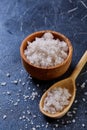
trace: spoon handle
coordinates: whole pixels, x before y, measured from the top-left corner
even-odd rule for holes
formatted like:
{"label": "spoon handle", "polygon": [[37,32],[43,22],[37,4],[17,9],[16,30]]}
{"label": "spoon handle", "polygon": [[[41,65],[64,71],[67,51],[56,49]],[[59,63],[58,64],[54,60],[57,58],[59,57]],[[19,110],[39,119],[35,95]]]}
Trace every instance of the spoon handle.
{"label": "spoon handle", "polygon": [[87,50],[86,50],[79,62],[71,75],[71,78],[75,80],[84,66],[86,64],[87,60]]}

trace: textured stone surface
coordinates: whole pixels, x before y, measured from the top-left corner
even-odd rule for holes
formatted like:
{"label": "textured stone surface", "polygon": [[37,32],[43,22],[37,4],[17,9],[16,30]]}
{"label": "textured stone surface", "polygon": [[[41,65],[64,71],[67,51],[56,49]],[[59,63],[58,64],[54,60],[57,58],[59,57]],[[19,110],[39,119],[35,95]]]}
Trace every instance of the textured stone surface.
{"label": "textured stone surface", "polygon": [[[87,0],[49,0],[51,1],[43,0],[8,0],[0,1],[0,130],[58,130],[56,129],[63,130],[71,130],[77,129],[82,130],[87,129],[87,63],[78,78],[76,83],[77,87],[77,92],[76,99],[70,110],[70,112],[60,119],[54,120],[47,118],[40,113],[38,105],[41,96],[45,90],[51,85],[60,79],[62,79],[70,75],[82,55],[87,48]],[[73,57],[72,63],[68,71],[65,75],[58,79],[52,81],[48,81],[44,82],[33,79],[29,76],[22,66],[21,61],[19,49],[22,41],[27,35],[35,31],[42,30],[46,30],[44,29],[49,29],[61,32],[68,37],[71,41],[74,48]]]}

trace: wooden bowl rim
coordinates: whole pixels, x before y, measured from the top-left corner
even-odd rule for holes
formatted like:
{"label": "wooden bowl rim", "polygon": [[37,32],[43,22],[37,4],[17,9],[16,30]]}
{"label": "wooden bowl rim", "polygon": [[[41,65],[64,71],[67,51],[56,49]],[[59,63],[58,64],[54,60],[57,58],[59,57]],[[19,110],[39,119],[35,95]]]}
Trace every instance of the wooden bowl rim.
{"label": "wooden bowl rim", "polygon": [[[55,31],[49,30],[45,30],[41,31],[35,32],[29,35],[23,40],[21,45],[20,48],[20,54],[24,61],[31,66],[36,68],[39,69],[49,70],[50,69],[55,69],[62,66],[66,64],[72,54],[73,50],[73,49],[72,45],[70,41],[67,37],[60,33]],[[36,35],[41,33],[42,35],[47,32],[48,32],[49,32],[53,34],[54,35],[58,35],[58,37],[62,37],[60,38],[65,39],[61,41],[68,41],[65,43],[67,43],[69,50],[69,52],[67,58],[61,63],[54,66],[44,67],[43,65],[42,67],[36,66],[32,64],[31,64],[29,60],[27,60],[26,56],[24,54],[24,49],[23,48],[25,43],[27,46],[26,42],[29,41],[29,38],[36,36]]]}

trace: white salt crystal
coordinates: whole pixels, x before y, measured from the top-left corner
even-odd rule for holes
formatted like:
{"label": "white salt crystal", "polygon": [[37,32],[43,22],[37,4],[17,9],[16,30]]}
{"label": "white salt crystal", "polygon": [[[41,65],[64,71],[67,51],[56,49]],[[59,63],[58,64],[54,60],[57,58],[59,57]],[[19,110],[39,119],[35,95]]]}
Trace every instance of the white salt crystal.
{"label": "white salt crystal", "polygon": [[41,38],[36,38],[35,41],[34,40],[31,45],[31,42],[28,42],[28,44],[27,48],[24,52],[24,53],[26,57],[31,63],[32,64],[36,66],[42,66],[46,67],[50,66],[54,66],[61,63],[67,58],[68,54],[68,48],[69,50],[67,43],[63,42],[65,41],[61,41],[58,39],[53,39],[53,35],[52,34],[48,32],[49,33],[45,33]]}
{"label": "white salt crystal", "polygon": [[55,124],[56,127],[58,127],[58,124]]}
{"label": "white salt crystal", "polygon": [[25,82],[23,82],[22,84],[24,87],[25,83]]}
{"label": "white salt crystal", "polygon": [[36,130],[35,126],[34,128],[33,126],[32,130]]}
{"label": "white salt crystal", "polygon": [[29,98],[29,95],[23,95],[24,99],[25,100]]}
{"label": "white salt crystal", "polygon": [[71,95],[68,91],[68,89],[59,87],[57,88],[52,90],[47,93],[47,97],[44,99],[44,103],[43,110],[53,114],[54,113],[58,112],[56,111],[61,111],[64,107],[65,106],[69,104],[69,99],[71,96]]}
{"label": "white salt crystal", "polygon": [[22,120],[22,117],[19,117],[19,120]]}
{"label": "white salt crystal", "polygon": [[32,113],[28,110],[27,109],[27,114],[31,114]]}
{"label": "white salt crystal", "polygon": [[21,112],[24,114],[25,114],[25,111]]}
{"label": "white salt crystal", "polygon": [[21,117],[24,119],[27,117],[24,115]]}
{"label": "white salt crystal", "polygon": [[20,99],[17,99],[17,102],[20,102]]}
{"label": "white salt crystal", "polygon": [[1,85],[2,86],[6,86],[7,83],[6,82],[2,82]]}
{"label": "white salt crystal", "polygon": [[14,106],[17,106],[18,104],[18,102],[16,102],[15,101]]}
{"label": "white salt crystal", "polygon": [[75,123],[75,119],[73,119],[72,122]]}
{"label": "white salt crystal", "polygon": [[49,33],[45,33],[43,36],[44,39],[53,39],[54,38],[52,34],[48,32]]}
{"label": "white salt crystal", "polygon": [[3,119],[6,119],[7,117],[7,115],[3,115]]}
{"label": "white salt crystal", "polygon": [[34,115],[33,114],[33,118],[36,118],[38,116]]}
{"label": "white salt crystal", "polygon": [[82,124],[82,127],[85,127],[85,124]]}
{"label": "white salt crystal", "polygon": [[7,94],[10,95],[11,95],[11,92],[7,91]]}
{"label": "white salt crystal", "polygon": [[38,87],[39,87],[39,84],[35,85]]}
{"label": "white salt crystal", "polygon": [[82,89],[85,88],[86,83],[84,81],[81,86]]}
{"label": "white salt crystal", "polygon": [[31,96],[30,97],[31,100],[34,100],[38,95],[38,93],[36,92],[32,92]]}
{"label": "white salt crystal", "polygon": [[77,100],[73,101],[76,103],[79,101]]}
{"label": "white salt crystal", "polygon": [[22,80],[20,78],[19,80],[20,84]]}
{"label": "white salt crystal", "polygon": [[10,73],[7,73],[6,76],[9,77],[10,77]]}
{"label": "white salt crystal", "polygon": [[67,111],[67,116],[70,117],[74,116],[70,113],[72,112],[70,110],[68,113]]}
{"label": "white salt crystal", "polygon": [[85,102],[87,100],[84,98],[81,99]]}
{"label": "white salt crystal", "polygon": [[84,95],[87,95],[87,92],[84,92]]}
{"label": "white salt crystal", "polygon": [[76,114],[76,111],[73,110],[73,114]]}
{"label": "white salt crystal", "polygon": [[40,128],[40,125],[36,125],[36,128]]}
{"label": "white salt crystal", "polygon": [[12,82],[12,83],[17,85],[18,83],[18,81],[16,80],[10,82]]}

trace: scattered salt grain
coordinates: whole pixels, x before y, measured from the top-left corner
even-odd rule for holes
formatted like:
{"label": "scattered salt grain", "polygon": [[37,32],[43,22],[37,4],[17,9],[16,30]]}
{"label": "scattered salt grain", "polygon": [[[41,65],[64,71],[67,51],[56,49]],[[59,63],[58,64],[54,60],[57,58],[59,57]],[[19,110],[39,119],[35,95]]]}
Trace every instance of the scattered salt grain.
{"label": "scattered salt grain", "polygon": [[87,114],[87,110],[85,110],[85,114]]}
{"label": "scattered salt grain", "polygon": [[55,124],[56,129],[59,125],[57,124]]}
{"label": "scattered salt grain", "polygon": [[6,86],[7,83],[6,82],[2,82],[1,85],[2,86]]}
{"label": "scattered salt grain", "polygon": [[16,84],[17,86],[18,82],[17,80],[13,80],[15,81],[11,81],[11,83]]}
{"label": "scattered salt grain", "polygon": [[59,87],[57,88],[52,90],[47,93],[47,97],[44,99],[44,103],[43,110],[53,114],[57,112],[57,111],[61,111],[63,108],[69,104],[69,99],[71,96],[71,95],[68,91],[68,89]]}
{"label": "scattered salt grain", "polygon": [[10,111],[13,112],[12,108]]}
{"label": "scattered salt grain", "polygon": [[82,98],[83,102],[85,102],[87,100],[84,98]]}
{"label": "scattered salt grain", "polygon": [[39,87],[39,84],[35,85],[38,87]]}
{"label": "scattered salt grain", "polygon": [[24,100],[27,100],[29,97],[29,95],[24,95],[23,94]]}
{"label": "scattered salt grain", "polygon": [[19,120],[22,120],[22,117],[19,117]]}
{"label": "scattered salt grain", "polygon": [[68,119],[66,122],[68,125],[70,123]]}
{"label": "scattered salt grain", "polygon": [[36,130],[35,126],[34,128],[33,126],[32,130]]}
{"label": "scattered salt grain", "polygon": [[62,119],[62,125],[66,124],[65,123],[64,119],[63,121]]}
{"label": "scattered salt grain", "polygon": [[77,110],[77,108],[75,107],[72,109]]}
{"label": "scattered salt grain", "polygon": [[22,85],[23,87],[25,84],[25,82],[23,82]]}
{"label": "scattered salt grain", "polygon": [[40,125],[36,125],[36,128],[40,128]]}
{"label": "scattered salt grain", "polygon": [[21,117],[24,119],[27,117],[24,115]]}
{"label": "scattered salt grain", "polygon": [[31,100],[34,100],[38,95],[38,93],[36,92],[32,92],[31,96],[30,97]]}
{"label": "scattered salt grain", "polygon": [[85,82],[83,83],[82,83],[81,87],[82,89],[85,88],[86,84]]}
{"label": "scattered salt grain", "polygon": [[7,91],[7,94],[10,95],[11,95],[11,92]]}
{"label": "scattered salt grain", "polygon": [[27,129],[28,125],[29,124],[25,124],[25,128]]}
{"label": "scattered salt grain", "polygon": [[74,118],[72,121],[74,124],[76,122]]}
{"label": "scattered salt grain", "polygon": [[28,91],[29,90],[32,88],[28,87]]}
{"label": "scattered salt grain", "polygon": [[7,117],[7,115],[3,115],[3,119],[6,119]]}
{"label": "scattered salt grain", "polygon": [[32,79],[31,75],[30,74],[28,78],[31,79]]}
{"label": "scattered salt grain", "polygon": [[6,76],[9,77],[10,77],[10,73],[7,73]]}
{"label": "scattered salt grain", "polygon": [[13,99],[8,100],[12,103],[14,102]]}
{"label": "scattered salt grain", "polygon": [[61,63],[67,58],[68,54],[68,48],[67,43],[63,42],[65,41],[61,41],[58,39],[54,39],[52,34],[50,33],[45,33],[41,38],[37,38],[36,36],[35,42],[34,40],[31,45],[31,42],[28,42],[28,44],[27,48],[24,52],[24,53],[26,57],[31,63],[32,64],[36,66],[42,66],[46,67],[50,66],[54,66]]}
{"label": "scattered salt grain", "polygon": [[21,112],[24,114],[25,114],[25,111]]}
{"label": "scattered salt grain", "polygon": [[26,119],[29,123],[30,121],[30,117],[27,117],[26,115]]}
{"label": "scattered salt grain", "polygon": [[87,92],[84,92],[84,95],[87,95]]}
{"label": "scattered salt grain", "polygon": [[27,114],[31,114],[32,113],[28,110],[27,109]]}
{"label": "scattered salt grain", "polygon": [[23,80],[19,79],[19,83],[21,83],[21,81]]}
{"label": "scattered salt grain", "polygon": [[30,123],[33,125],[34,124],[32,120],[31,121]]}
{"label": "scattered salt grain", "polygon": [[49,124],[49,123],[47,122],[45,126],[47,129]]}
{"label": "scattered salt grain", "polygon": [[33,114],[33,118],[36,118],[38,116],[34,115]]}
{"label": "scattered salt grain", "polygon": [[20,102],[20,99],[17,99],[17,102]]}
{"label": "scattered salt grain", "polygon": [[76,111],[73,110],[73,114],[76,114]]}
{"label": "scattered salt grain", "polygon": [[78,101],[79,100],[75,100],[74,103],[77,103]]}
{"label": "scattered salt grain", "polygon": [[33,91],[35,91],[35,88],[33,88]]}
{"label": "scattered salt grain", "polygon": [[82,124],[82,127],[85,127],[85,124]]}
{"label": "scattered salt grain", "polygon": [[74,116],[70,113],[72,112],[70,110],[68,113],[67,111],[67,116],[70,117]]}
{"label": "scattered salt grain", "polygon": [[14,106],[17,106],[18,104],[18,102],[16,102],[15,101]]}

